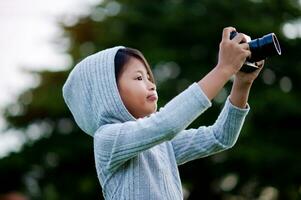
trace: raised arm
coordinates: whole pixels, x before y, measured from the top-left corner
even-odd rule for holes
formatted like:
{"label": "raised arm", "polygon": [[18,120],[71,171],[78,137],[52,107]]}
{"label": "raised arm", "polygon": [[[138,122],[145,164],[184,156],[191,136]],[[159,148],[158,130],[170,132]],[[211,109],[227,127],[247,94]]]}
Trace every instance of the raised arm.
{"label": "raised arm", "polygon": [[223,109],[215,123],[211,126],[207,127],[203,126],[197,129],[182,130],[172,141],[175,156],[178,164],[182,164],[191,160],[210,155],[232,147],[236,142],[243,124],[245,117],[249,111],[249,107],[247,103],[251,87],[254,81],[258,76],[264,64],[264,60],[257,63],[260,68],[251,73],[238,72],[235,77],[230,96],[228,98]]}
{"label": "raised arm", "polygon": [[239,108],[233,105],[228,98],[218,118],[212,126],[202,126],[197,129],[191,129],[182,131],[171,141],[177,163],[179,165],[198,158],[208,156],[227,149],[232,147],[236,142],[238,137],[244,121],[249,109],[248,107],[244,109]]}

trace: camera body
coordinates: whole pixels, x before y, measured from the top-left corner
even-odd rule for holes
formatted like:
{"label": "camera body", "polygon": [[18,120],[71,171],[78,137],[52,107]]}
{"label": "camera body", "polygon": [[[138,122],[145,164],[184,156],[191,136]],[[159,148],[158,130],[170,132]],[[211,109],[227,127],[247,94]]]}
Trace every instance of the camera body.
{"label": "camera body", "polygon": [[[241,69],[241,71],[242,71],[247,73],[252,72],[259,68],[256,64],[256,62],[263,60],[271,56],[276,55],[281,55],[281,50],[280,45],[276,36],[273,32],[269,34],[263,36],[263,37],[252,40],[248,42],[251,53],[251,56],[246,59],[246,61]],[[237,31],[232,31],[230,34],[230,39],[232,39],[237,35]]]}

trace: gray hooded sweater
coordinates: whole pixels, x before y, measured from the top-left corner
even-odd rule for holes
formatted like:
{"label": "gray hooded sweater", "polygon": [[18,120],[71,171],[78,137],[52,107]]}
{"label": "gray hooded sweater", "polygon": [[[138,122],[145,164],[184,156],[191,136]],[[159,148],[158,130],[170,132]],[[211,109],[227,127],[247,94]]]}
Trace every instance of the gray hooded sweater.
{"label": "gray hooded sweater", "polygon": [[117,50],[124,47],[119,46],[101,51],[86,58],[76,65],[69,75],[67,80],[63,87],[63,96],[78,126],[86,133],[94,137],[94,151],[97,174],[106,200],[179,200],[183,199],[181,182],[177,166],[192,160],[219,152],[233,146],[237,139],[246,115],[250,109],[241,109],[232,105],[228,98],[216,122],[211,126],[202,126],[197,129],[184,129],[202,113],[212,105],[197,83],[193,83],[185,90],[175,97],[157,112],[145,118],[135,119],[127,110],[122,101],[117,88],[114,67],[114,58]]}

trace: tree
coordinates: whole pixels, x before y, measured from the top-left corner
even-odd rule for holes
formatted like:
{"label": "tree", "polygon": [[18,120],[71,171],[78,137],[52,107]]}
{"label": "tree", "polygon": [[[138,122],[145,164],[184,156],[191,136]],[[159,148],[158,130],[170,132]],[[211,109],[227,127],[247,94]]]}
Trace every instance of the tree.
{"label": "tree", "polygon": [[[300,84],[296,84],[301,74],[301,63],[298,59],[298,48],[301,43],[301,39],[287,39],[283,33],[285,23],[295,21],[300,15],[300,5],[297,0],[286,1],[276,0],[243,0],[235,2],[227,0],[223,1],[210,0],[198,1],[194,0],[188,1],[175,0],[153,1],[126,0],[108,1],[102,2],[92,10],[90,15],[80,18],[76,24],[72,25],[61,24],[65,31],[65,35],[70,41],[68,52],[73,58],[73,65],[91,53],[116,45],[122,45],[136,48],[142,51],[153,67],[158,86],[159,98],[159,107],[162,106],[191,83],[200,79],[216,64],[219,44],[223,27],[231,25],[254,38],[260,37],[270,32],[275,32],[279,39],[283,50],[283,55],[268,59],[261,78],[257,80],[253,87],[250,99],[251,112],[248,116],[240,137],[235,147],[228,151],[180,166],[180,172],[184,187],[189,191],[189,199],[230,199],[234,197],[245,199],[253,199],[266,194],[274,195],[281,199],[298,199],[301,175],[300,149],[298,143],[300,139],[298,124],[301,118],[301,109],[298,105],[300,97]],[[8,129],[22,130],[29,141],[20,152],[0,160],[0,173],[7,183],[7,188],[22,189],[33,199],[101,199],[101,189],[96,176],[93,157],[92,138],[82,133],[76,125],[63,101],[61,93],[62,86],[72,67],[67,71],[57,72],[32,72],[40,77],[41,82],[38,87],[30,89],[20,96],[15,104],[24,110],[14,116],[7,107],[6,118],[9,123]],[[191,127],[213,124],[231,87],[230,82],[213,102],[213,107],[193,123]],[[31,140],[32,131],[44,136],[38,140]],[[27,96],[32,96],[32,102],[26,101]]]}

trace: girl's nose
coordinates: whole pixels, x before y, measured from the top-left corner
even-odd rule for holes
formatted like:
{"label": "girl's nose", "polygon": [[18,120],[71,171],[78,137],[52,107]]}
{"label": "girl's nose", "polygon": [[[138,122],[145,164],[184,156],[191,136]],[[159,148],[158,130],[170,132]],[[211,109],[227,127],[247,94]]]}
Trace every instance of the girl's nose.
{"label": "girl's nose", "polygon": [[153,82],[149,81],[149,89],[152,90],[156,90],[156,86]]}

